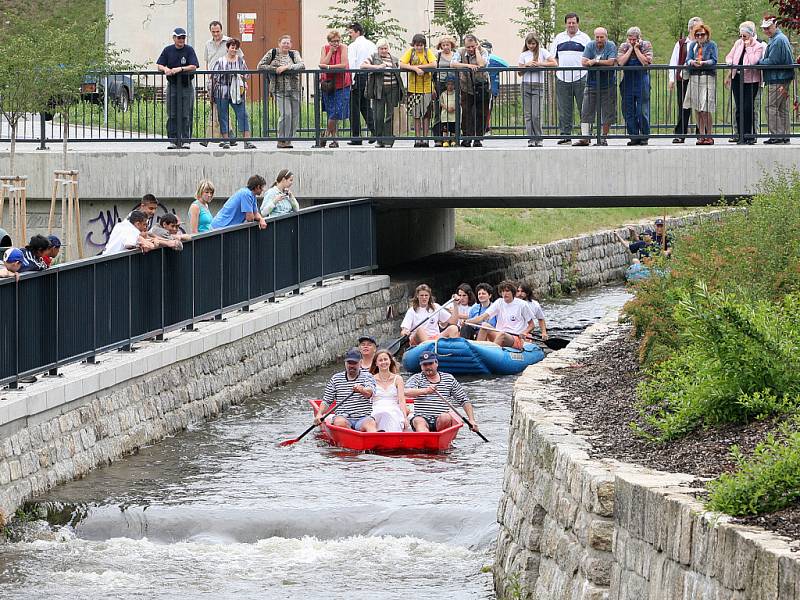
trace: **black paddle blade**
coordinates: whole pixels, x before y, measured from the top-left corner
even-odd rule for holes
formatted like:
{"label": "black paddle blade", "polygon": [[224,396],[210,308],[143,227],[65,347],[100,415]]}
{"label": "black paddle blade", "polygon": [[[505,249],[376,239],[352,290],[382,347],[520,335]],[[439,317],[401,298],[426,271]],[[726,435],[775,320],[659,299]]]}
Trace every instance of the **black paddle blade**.
{"label": "black paddle blade", "polygon": [[543,340],[543,343],[549,348],[553,350],[559,350],[565,348],[571,341],[563,338],[548,338],[547,340]]}
{"label": "black paddle blade", "polygon": [[384,346],[384,347],[390,354],[395,355],[400,349],[404,343],[408,340],[408,336],[404,336],[399,338]]}

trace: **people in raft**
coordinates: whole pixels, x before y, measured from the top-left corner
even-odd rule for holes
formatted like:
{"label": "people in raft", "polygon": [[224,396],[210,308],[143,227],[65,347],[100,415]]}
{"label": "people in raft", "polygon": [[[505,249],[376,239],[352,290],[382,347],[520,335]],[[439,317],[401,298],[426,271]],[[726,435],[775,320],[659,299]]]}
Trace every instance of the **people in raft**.
{"label": "people in raft", "polygon": [[[483,282],[476,286],[476,292],[477,302],[471,306],[468,316],[468,318],[479,316],[486,312],[491,305],[494,292],[494,287],[487,283]],[[475,340],[479,332],[477,326],[466,324],[466,320],[461,329],[461,336],[466,339]],[[493,317],[488,320],[488,324],[492,327],[496,327],[497,321],[497,317]]]}
{"label": "people in raft", "polygon": [[327,383],[322,401],[315,416],[315,423],[319,424],[330,406],[335,402],[336,406],[335,412],[328,417],[329,422],[337,426],[365,432],[374,432],[378,429],[375,419],[372,415],[372,399],[377,385],[371,373],[361,370],[362,355],[358,348],[351,348],[345,355],[345,371],[335,373]]}
{"label": "people in raft", "polygon": [[[458,337],[458,328],[454,325],[450,325],[451,313],[436,303],[430,287],[425,284],[421,284],[416,287],[411,306],[408,310],[401,324],[401,335],[408,335],[410,345],[414,346],[429,340],[435,340],[441,337]],[[440,331],[440,323],[445,327]]]}
{"label": "people in raft", "polygon": [[377,425],[378,431],[393,432],[399,432],[410,429],[409,416],[410,412],[406,402],[405,387],[402,377],[398,373],[398,366],[393,356],[386,350],[380,350],[375,354],[369,371],[372,375],[376,383],[375,392],[373,396],[372,410],[371,414]]}
{"label": "people in raft", "polygon": [[467,325],[478,325],[492,317],[497,317],[496,331],[486,328],[481,328],[477,336],[478,341],[489,340],[501,346],[523,350],[524,338],[529,338],[531,332],[535,326],[535,319],[530,306],[527,302],[515,297],[517,287],[513,282],[506,280],[497,285],[497,289],[502,296],[494,301],[483,314],[466,320]]}
{"label": "people in raft", "polygon": [[473,408],[465,391],[455,378],[450,373],[438,372],[438,358],[436,354],[431,352],[423,352],[419,357],[421,372],[414,375],[406,382],[405,393],[406,397],[415,399],[414,404],[414,413],[411,419],[411,428],[417,432],[440,431],[446,429],[454,424],[454,420],[447,402],[460,405],[464,408],[473,430],[478,430]]}
{"label": "people in raft", "polygon": [[652,258],[663,252],[664,256],[671,257],[673,239],[672,234],[665,232],[665,223],[663,219],[659,218],[655,222],[655,230],[648,229],[639,237],[634,229],[630,229],[632,236],[636,241],[629,244],[629,249],[631,253],[636,254],[638,259],[647,258]]}
{"label": "people in raft", "polygon": [[457,327],[461,336],[464,337],[461,331],[465,321],[469,318],[469,314],[472,306],[476,304],[476,297],[470,285],[466,283],[462,283],[457,287],[456,291],[453,295],[451,300],[453,304],[451,315],[448,323]]}
{"label": "people in raft", "polygon": [[531,286],[522,282],[517,283],[516,297],[528,303],[529,304],[534,317],[536,319],[539,326],[542,340],[548,340],[548,335],[545,320],[545,316],[541,306],[538,301],[534,298]]}

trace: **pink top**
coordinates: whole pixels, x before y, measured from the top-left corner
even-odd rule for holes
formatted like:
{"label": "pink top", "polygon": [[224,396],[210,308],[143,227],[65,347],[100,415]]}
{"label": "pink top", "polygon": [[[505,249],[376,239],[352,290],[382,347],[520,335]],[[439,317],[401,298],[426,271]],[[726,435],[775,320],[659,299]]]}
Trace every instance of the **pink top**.
{"label": "pink top", "polygon": [[[755,65],[762,57],[764,49],[762,45],[756,40],[752,38],[746,46],[741,39],[737,40],[731,50],[726,56],[726,63],[730,65],[738,65],[743,51],[745,52],[744,61],[743,65]],[[744,83],[760,83],[762,80],[762,74],[760,70],[752,69],[744,69]],[[736,71],[730,71],[733,77]]]}

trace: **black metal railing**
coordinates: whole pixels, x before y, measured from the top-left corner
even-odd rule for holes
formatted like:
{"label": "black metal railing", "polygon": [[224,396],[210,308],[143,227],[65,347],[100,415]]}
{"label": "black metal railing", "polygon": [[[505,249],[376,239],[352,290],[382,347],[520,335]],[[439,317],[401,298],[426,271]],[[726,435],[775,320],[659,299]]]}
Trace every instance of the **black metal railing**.
{"label": "black metal railing", "polygon": [[[119,73],[109,76],[109,83],[84,96],[85,100],[69,108],[69,137],[76,142],[119,142],[167,140],[167,82],[164,74],[148,71]],[[299,73],[301,85],[296,95],[298,114],[297,127],[287,136],[279,135],[279,119],[287,110],[286,98],[276,94],[275,79],[263,71],[240,71],[247,81],[245,104],[249,122],[249,133],[254,141],[284,140],[314,142],[318,147],[326,138],[327,113],[320,83],[322,76],[356,71],[322,71],[310,69]],[[670,84],[683,68],[664,65],[578,68],[552,67],[534,69],[543,75],[543,99],[541,109],[541,123],[545,140],[578,137],[581,107],[573,106],[573,131],[563,136],[559,130],[555,78],[556,71],[615,71],[616,118],[608,137],[629,138],[626,131],[620,82],[625,73],[647,71],[649,78],[650,137],[674,137],[682,99]],[[485,123],[474,122],[479,111],[465,110],[463,85],[470,80],[462,69],[437,69],[431,71],[438,90],[442,91],[447,74],[453,75],[457,101],[453,137],[456,143],[483,138],[484,128],[496,139],[526,139],[521,87],[521,70],[517,67],[483,69],[491,79],[488,114]],[[179,142],[225,143],[219,132],[217,104],[210,102],[214,95],[213,72],[198,71],[192,83],[194,99],[190,132],[179,132]],[[732,89],[725,85],[725,78],[738,69],[757,71],[763,75],[769,70],[792,69],[797,77],[800,65],[774,67],[718,65],[711,72],[716,84],[716,108],[713,115],[713,137],[738,137],[735,114],[742,88]],[[445,137],[437,126],[439,105],[434,98],[428,135],[417,135],[406,102],[393,111],[392,135],[383,141],[419,139],[443,141]],[[56,115],[51,121],[31,114],[18,128],[18,140],[43,144],[62,140],[62,118]],[[762,87],[753,102],[754,138],[768,137],[767,96]],[[800,99],[796,83],[787,85],[790,122],[788,137],[800,136],[800,114],[795,107]],[[353,135],[349,117],[338,121],[338,140],[375,141],[360,115],[360,135]],[[232,109],[229,116],[231,136],[240,139],[245,132],[236,130],[236,119]],[[406,88],[413,73],[399,71]],[[8,140],[8,126],[0,127],[0,139]],[[599,119],[594,120],[592,137],[599,135]],[[385,71],[369,71],[381,77]],[[106,103],[105,88],[111,89]]]}
{"label": "black metal railing", "polygon": [[180,251],[160,249],[145,253],[131,251],[66,263],[41,272],[24,274],[17,283],[12,279],[0,279],[0,312],[4,319],[0,332],[0,383],[15,386],[19,378],[52,370],[66,364],[87,359],[109,350],[128,348],[135,342],[159,336],[207,318],[218,318],[225,313],[314,284],[320,285],[324,279],[367,272],[376,268],[376,235],[373,206],[369,200],[355,200],[318,206],[269,220],[267,229],[261,231],[253,222],[193,236]]}

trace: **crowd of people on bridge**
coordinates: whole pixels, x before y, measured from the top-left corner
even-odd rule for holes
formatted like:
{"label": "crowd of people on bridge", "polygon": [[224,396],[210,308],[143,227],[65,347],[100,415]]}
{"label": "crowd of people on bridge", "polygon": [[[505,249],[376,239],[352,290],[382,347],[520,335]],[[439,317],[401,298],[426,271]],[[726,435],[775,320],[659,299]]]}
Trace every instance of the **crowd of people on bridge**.
{"label": "crowd of people on bridge", "polygon": [[[617,47],[604,27],[595,27],[592,37],[580,30],[580,15],[567,13],[564,28],[546,49],[537,31],[526,34],[515,66],[492,53],[492,44],[469,33],[460,44],[452,36],[442,36],[432,48],[423,33],[413,35],[409,48],[395,55],[387,39],[368,40],[362,23],[354,22],[347,27],[348,45],[339,30],[329,30],[320,52],[318,90],[327,121],[319,146],[339,147],[341,121],[350,121],[349,145],[361,145],[365,140],[379,147],[392,147],[394,140],[393,116],[396,108],[404,104],[416,135],[415,147],[428,147],[432,136],[436,146],[451,146],[458,119],[462,146],[480,147],[491,126],[491,112],[500,90],[499,72],[491,67],[509,67],[521,77],[520,95],[528,146],[537,147],[543,144],[541,117],[545,103],[545,68],[564,68],[554,73],[560,144],[588,146],[595,119],[599,119],[596,145],[605,145],[611,124],[615,123],[619,98],[630,146],[647,145],[650,137],[650,66],[654,64],[653,46],[638,25],[628,28],[625,41]],[[669,91],[677,90],[678,101],[674,143],[684,143],[694,113],[698,145],[713,145],[713,119],[717,103],[717,70],[722,63],[736,68],[726,69],[724,81],[735,103],[736,143],[756,143],[758,96],[765,88],[769,145],[789,142],[789,98],[795,63],[791,47],[774,17],[766,16],[760,21],[761,41],[754,21],[740,23],[738,39],[723,58],[709,26],[698,16],[689,20],[687,33],[676,41],[669,63]],[[238,41],[223,35],[220,21],[210,22],[211,39],[205,45],[206,91],[211,103],[211,119],[205,137],[221,137],[220,146],[227,149],[238,144],[230,135],[229,110],[233,110],[246,149],[252,149],[246,103],[250,77]],[[278,109],[278,149],[290,148],[299,131],[305,63],[289,35],[283,35],[258,63],[257,69],[264,72]],[[156,65],[166,75],[169,148],[182,148],[192,137],[194,90],[192,79],[200,64],[195,51],[186,44],[186,31],[178,26],[173,32],[173,45],[165,47]],[[580,137],[572,143],[574,107],[580,115]],[[608,67],[627,67],[624,71]]]}

